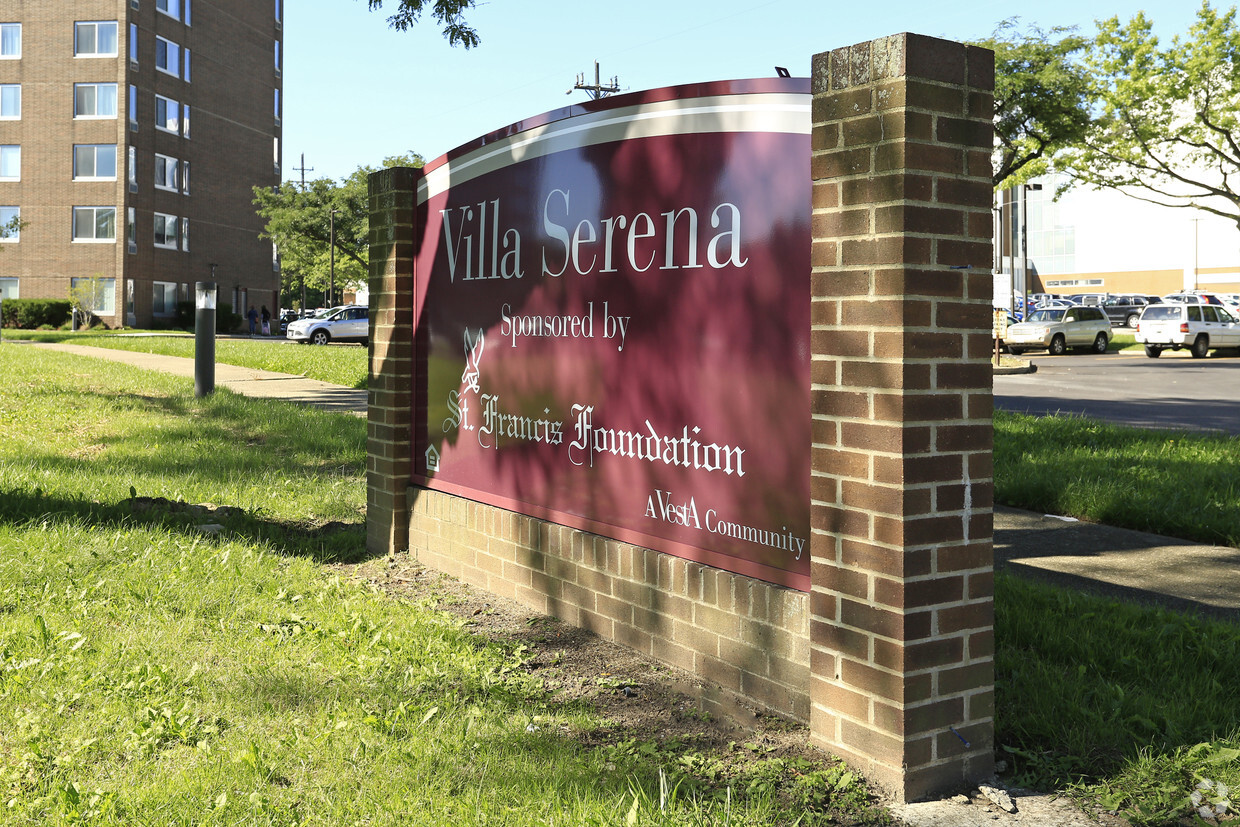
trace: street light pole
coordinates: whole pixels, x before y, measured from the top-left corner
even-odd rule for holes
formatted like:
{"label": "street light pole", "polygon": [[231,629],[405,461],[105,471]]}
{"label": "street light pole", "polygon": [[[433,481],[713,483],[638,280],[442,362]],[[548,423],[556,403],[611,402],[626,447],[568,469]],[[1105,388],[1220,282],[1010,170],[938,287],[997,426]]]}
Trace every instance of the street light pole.
{"label": "street light pole", "polygon": [[1024,319],[1027,314],[1028,302],[1028,261],[1027,238],[1027,191],[1031,190],[1036,191],[1042,190],[1042,185],[1037,183],[1021,185],[1021,208],[1020,212],[1021,220],[1020,229],[1021,267],[1020,292],[1022,305],[1020,318]]}
{"label": "street light pole", "polygon": [[338,210],[334,208],[330,210],[330,271],[329,292],[327,306],[330,307],[334,306],[334,297],[335,241],[334,220]]}

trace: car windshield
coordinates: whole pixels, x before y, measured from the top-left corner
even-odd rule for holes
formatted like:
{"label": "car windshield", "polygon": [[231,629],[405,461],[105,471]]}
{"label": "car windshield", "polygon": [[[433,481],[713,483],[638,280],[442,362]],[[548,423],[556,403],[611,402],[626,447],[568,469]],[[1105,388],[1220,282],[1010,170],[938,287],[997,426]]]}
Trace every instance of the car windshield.
{"label": "car windshield", "polygon": [[1037,310],[1030,314],[1029,321],[1034,322],[1056,322],[1061,320],[1065,312],[1065,308],[1046,308]]}
{"label": "car windshield", "polygon": [[1146,321],[1173,320],[1179,320],[1183,312],[1180,306],[1172,305],[1150,305],[1144,310],[1141,320]]}

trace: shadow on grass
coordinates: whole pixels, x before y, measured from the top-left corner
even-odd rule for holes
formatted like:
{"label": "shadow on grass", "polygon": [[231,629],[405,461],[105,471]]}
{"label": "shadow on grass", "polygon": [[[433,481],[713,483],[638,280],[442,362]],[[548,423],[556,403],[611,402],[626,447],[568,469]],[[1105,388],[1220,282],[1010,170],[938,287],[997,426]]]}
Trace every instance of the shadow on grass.
{"label": "shadow on grass", "polygon": [[365,524],[334,521],[320,524],[287,522],[262,518],[238,508],[179,502],[160,497],[132,497],[111,504],[45,495],[41,490],[30,491],[0,488],[0,522],[17,527],[45,520],[77,521],[84,525],[98,527],[160,529],[198,538],[214,536],[224,541],[236,540],[265,546],[275,553],[308,558],[320,563],[357,562],[366,558]]}

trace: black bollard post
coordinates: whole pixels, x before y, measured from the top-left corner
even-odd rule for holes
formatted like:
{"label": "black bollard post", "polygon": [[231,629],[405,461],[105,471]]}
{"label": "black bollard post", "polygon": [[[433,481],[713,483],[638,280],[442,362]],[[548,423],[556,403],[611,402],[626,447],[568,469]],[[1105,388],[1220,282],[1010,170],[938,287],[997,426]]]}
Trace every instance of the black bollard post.
{"label": "black bollard post", "polygon": [[215,282],[196,282],[195,349],[195,396],[200,398],[213,392],[214,388],[216,308],[217,294],[217,286]]}

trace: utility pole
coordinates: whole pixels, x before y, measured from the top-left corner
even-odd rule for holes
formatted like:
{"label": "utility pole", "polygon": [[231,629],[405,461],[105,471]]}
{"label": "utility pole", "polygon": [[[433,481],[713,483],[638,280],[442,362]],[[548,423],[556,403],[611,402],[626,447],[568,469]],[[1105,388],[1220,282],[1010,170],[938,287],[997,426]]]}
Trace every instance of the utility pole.
{"label": "utility pole", "polygon": [[[301,173],[301,190],[303,194],[306,190],[305,175],[306,171],[314,171],[314,168],[305,168],[304,152],[300,156],[301,167],[293,170]],[[303,316],[306,314],[306,292],[304,280],[304,272],[299,272],[299,277],[301,297],[301,312]]]}
{"label": "utility pole", "polygon": [[609,84],[605,86],[601,84],[599,62],[595,60],[594,65],[595,72],[594,85],[585,85],[584,73],[578,73],[576,84],[565,94],[570,94],[574,91],[579,90],[585,91],[593,100],[597,100],[619,91],[617,75],[612,77]]}
{"label": "utility pole", "polygon": [[304,192],[306,188],[305,173],[308,171],[314,171],[314,168],[306,168],[304,154],[303,152],[300,157],[301,161],[301,168],[294,168],[294,171],[297,171],[301,173],[301,190]]}

